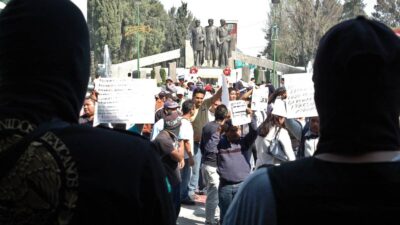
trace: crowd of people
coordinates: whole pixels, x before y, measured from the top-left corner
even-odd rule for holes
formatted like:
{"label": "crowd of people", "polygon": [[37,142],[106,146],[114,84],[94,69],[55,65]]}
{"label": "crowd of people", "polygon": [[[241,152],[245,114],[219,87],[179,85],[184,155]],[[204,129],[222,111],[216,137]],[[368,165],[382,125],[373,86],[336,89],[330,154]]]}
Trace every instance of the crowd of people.
{"label": "crowd of people", "polygon": [[[400,68],[400,39],[387,27],[381,23],[360,17],[343,22],[330,29],[321,40],[314,64],[315,101],[319,117],[287,119],[286,103],[287,93],[284,86],[275,89],[271,84],[262,85],[238,83],[227,89],[229,101],[247,101],[247,113],[251,120],[248,124],[234,125],[229,107],[221,102],[223,89],[204,84],[201,80],[186,82],[178,76],[179,82],[175,84],[169,79],[165,89],[156,96],[155,124],[151,125],[137,125],[133,128],[113,129],[106,126],[93,127],[94,106],[100,93],[95,92],[85,99],[90,67],[89,38],[86,22],[80,10],[68,0],[11,0],[0,16],[0,222],[6,224],[176,224],[182,204],[195,204],[199,194],[206,193],[206,224],[351,224],[397,224],[397,214],[400,210]],[[263,85],[269,89],[268,106],[265,110],[251,111],[250,104],[253,90]]]}

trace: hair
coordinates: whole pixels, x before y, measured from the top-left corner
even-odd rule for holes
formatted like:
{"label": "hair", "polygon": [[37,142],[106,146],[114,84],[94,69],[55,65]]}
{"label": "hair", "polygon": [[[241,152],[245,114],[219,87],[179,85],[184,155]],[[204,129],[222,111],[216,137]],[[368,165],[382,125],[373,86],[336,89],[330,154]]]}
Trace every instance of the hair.
{"label": "hair", "polygon": [[88,97],[84,99],[84,101],[89,100],[93,103],[94,106],[96,102],[96,100],[91,97]]}
{"label": "hair", "polygon": [[286,92],[286,88],[284,87],[280,87],[276,89],[270,96],[269,101],[268,99],[268,104],[270,104],[274,102],[275,102],[275,101],[277,97],[282,95]]}
{"label": "hair", "polygon": [[238,91],[233,87],[229,87],[228,90],[229,95],[232,91],[236,91],[234,92]]}
{"label": "hair", "polygon": [[228,111],[227,107],[223,104],[222,104],[218,106],[217,107],[215,111],[215,119],[216,121],[220,121],[224,120],[227,116],[228,115]]}
{"label": "hair", "polygon": [[182,111],[183,115],[187,114],[193,109],[194,105],[194,104],[193,100],[189,99],[185,101],[184,101],[182,105]]}
{"label": "hair", "polygon": [[278,117],[276,115],[270,114],[267,119],[262,123],[261,124],[258,129],[258,135],[264,138],[265,137],[266,137],[270,130],[273,126],[284,127],[278,123]]}
{"label": "hair", "polygon": [[206,94],[206,91],[205,90],[200,88],[196,88],[193,92],[193,95],[191,96],[195,97],[196,95],[196,94],[200,93],[204,95]]}

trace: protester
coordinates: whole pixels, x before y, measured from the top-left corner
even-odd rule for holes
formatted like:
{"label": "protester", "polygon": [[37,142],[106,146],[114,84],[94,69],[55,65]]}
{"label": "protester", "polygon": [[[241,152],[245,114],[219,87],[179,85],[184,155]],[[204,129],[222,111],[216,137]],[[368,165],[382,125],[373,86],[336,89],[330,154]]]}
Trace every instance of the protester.
{"label": "protester", "polygon": [[400,131],[399,119],[400,111],[400,40],[391,29],[379,22],[360,17],[342,22],[330,29],[321,39],[314,63],[313,79],[315,90],[315,101],[320,120],[320,136],[318,145],[314,156],[273,167],[260,169],[245,182],[231,206],[224,220],[225,224],[249,225],[270,224],[398,224],[397,214],[400,210]]}
{"label": "protester", "polygon": [[179,135],[179,139],[184,141],[183,142],[185,153],[184,160],[185,158],[185,165],[181,170],[181,174],[182,180],[180,189],[181,197],[181,203],[184,204],[194,205],[196,203],[191,199],[184,195],[188,192],[188,187],[190,179],[191,173],[191,167],[194,166],[193,151],[194,144],[193,139],[193,128],[190,119],[194,114],[195,107],[193,100],[186,100],[182,106],[182,112],[183,114],[181,122],[182,122],[181,129]]}
{"label": "protester", "polygon": [[93,126],[94,115],[95,111],[95,102],[94,100],[90,98],[86,98],[84,101],[83,107],[84,113],[79,119],[79,124],[85,124],[83,125]]}
{"label": "protester", "polygon": [[251,154],[250,147],[256,138],[257,135],[254,118],[253,116],[251,130],[247,135],[243,137],[239,126],[234,126],[230,120],[225,123],[224,122],[223,135],[217,146],[218,151],[217,156],[217,171],[220,176],[220,181],[218,189],[219,204],[220,210],[220,219],[223,221],[224,216],[235,195],[244,179],[249,175],[251,170],[250,161]]}
{"label": "protester", "polygon": [[78,125],[79,112],[82,106],[89,80],[90,62],[90,51],[89,34],[85,19],[81,12],[70,0],[11,0],[0,14],[0,103],[0,204],[0,224],[94,224],[99,225],[114,224],[175,224],[171,201],[169,197],[161,162],[154,153],[155,149],[151,143],[136,135],[125,134],[110,130]]}
{"label": "protester", "polygon": [[[281,100],[276,100],[272,113],[271,117],[266,120],[260,125],[259,129],[258,136],[255,142],[257,153],[256,169],[257,168],[263,165],[271,166],[279,164],[286,161],[292,161],[296,159],[288,132],[284,127],[284,123],[286,115],[285,103]],[[276,139],[280,143],[279,148],[281,148],[283,155],[286,160],[283,161],[282,159],[278,157],[273,155],[268,151],[274,139]]]}
{"label": "protester", "polygon": [[184,165],[184,150],[183,141],[179,140],[178,137],[181,124],[181,119],[176,111],[171,113],[164,118],[164,128],[156,137],[153,141],[157,148],[157,152],[158,152],[163,163],[166,171],[168,180],[171,186],[171,195],[174,206],[176,218],[177,220],[180,210],[180,185],[181,181],[180,170]]}
{"label": "protester", "polygon": [[[155,122],[156,124],[159,120],[164,118],[173,111],[177,111],[179,108],[179,104],[171,99],[169,99],[165,101],[163,107],[156,111],[155,116]],[[154,127],[156,126],[155,124]]]}
{"label": "protester", "polygon": [[184,195],[189,196],[193,201],[196,197],[195,193],[198,188],[200,172],[201,156],[200,145],[201,133],[203,128],[205,124],[209,122],[208,114],[208,110],[212,104],[221,98],[222,89],[220,88],[215,95],[208,99],[204,100],[205,91],[201,89],[195,89],[192,99],[195,105],[195,114],[191,119],[194,132],[194,158],[195,164],[192,169],[192,175],[190,179],[188,193]]}
{"label": "protester", "polygon": [[228,116],[228,108],[224,105],[219,105],[215,111],[215,120],[206,124],[203,128],[202,132],[202,136],[200,146],[201,151],[202,155],[202,164],[201,169],[203,177],[204,178],[207,191],[207,196],[205,208],[206,214],[206,224],[211,224],[213,225],[218,224],[219,216],[216,211],[218,204],[218,196],[219,176],[217,172],[217,155],[218,151],[217,146],[220,140],[221,132],[221,127],[224,123]]}
{"label": "protester", "polygon": [[297,150],[296,157],[299,158],[309,157],[313,155],[316,150],[319,139],[319,117],[318,116],[314,117],[310,117],[307,122],[303,125],[301,121],[294,119],[285,119],[285,126],[290,133],[296,138],[299,143],[299,146]]}

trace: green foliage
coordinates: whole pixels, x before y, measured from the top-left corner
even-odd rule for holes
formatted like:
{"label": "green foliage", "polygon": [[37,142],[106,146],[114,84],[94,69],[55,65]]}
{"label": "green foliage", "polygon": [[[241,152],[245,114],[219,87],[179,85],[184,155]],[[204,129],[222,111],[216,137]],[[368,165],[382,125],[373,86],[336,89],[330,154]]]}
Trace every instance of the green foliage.
{"label": "green foliage", "polygon": [[[168,20],[168,16],[160,2],[153,0],[141,0],[139,5],[131,0],[89,0],[88,5],[88,22],[91,38],[91,47],[95,54],[95,63],[103,63],[103,49],[106,44],[109,46],[111,58],[114,64],[129,60],[136,59],[138,51],[140,51],[140,57],[156,54],[161,52],[165,38],[166,24]],[[148,26],[151,28],[150,32],[137,34],[137,32],[129,36],[127,34],[128,27],[138,25],[137,6],[139,10],[140,25]],[[140,42],[140,49],[137,49],[137,42],[138,38]]]}
{"label": "green foliage", "polygon": [[400,0],[377,0],[377,4],[374,6],[375,12],[372,13],[373,18],[393,28],[399,27],[400,25]]}
{"label": "green foliage", "polygon": [[360,15],[361,15],[365,16],[366,14],[364,10],[365,6],[363,0],[345,0],[343,6],[343,10],[341,18],[341,22],[342,21],[354,18]]}
{"label": "green foliage", "polygon": [[[185,46],[185,40],[188,39],[188,31],[194,20],[193,16],[187,7],[187,3],[182,3],[182,5],[178,8],[173,7],[169,10],[168,15],[169,20],[167,24],[166,24],[168,32],[165,33],[165,39],[163,49],[163,51],[168,51],[186,47]],[[177,63],[178,66],[183,66],[184,60],[182,55],[181,59]]]}
{"label": "green foliage", "polygon": [[166,74],[166,70],[163,68],[161,68],[160,71],[160,75],[162,82],[162,84],[165,84],[166,82],[167,75]]}
{"label": "green foliage", "polygon": [[256,84],[259,80],[259,74],[260,72],[258,68],[255,68],[254,71],[254,77]]}

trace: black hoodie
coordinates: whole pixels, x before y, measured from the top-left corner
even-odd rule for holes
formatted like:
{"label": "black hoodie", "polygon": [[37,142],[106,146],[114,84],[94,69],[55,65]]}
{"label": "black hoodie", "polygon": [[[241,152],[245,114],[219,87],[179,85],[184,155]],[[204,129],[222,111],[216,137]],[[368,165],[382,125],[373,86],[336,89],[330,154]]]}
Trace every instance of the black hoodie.
{"label": "black hoodie", "polygon": [[[162,168],[160,160],[155,156],[153,145],[141,137],[118,133],[114,131],[77,125],[78,117],[84,98],[89,77],[89,37],[86,22],[80,10],[68,0],[12,0],[0,14],[0,165],[10,164],[12,169],[5,169],[0,166],[0,224],[170,224],[174,224],[174,216],[165,181],[165,173]],[[53,120],[64,121],[61,127],[36,138],[28,148],[23,147],[20,155],[16,153],[15,144],[20,143],[25,135]],[[19,161],[13,162],[7,161],[5,155],[15,155]]]}

